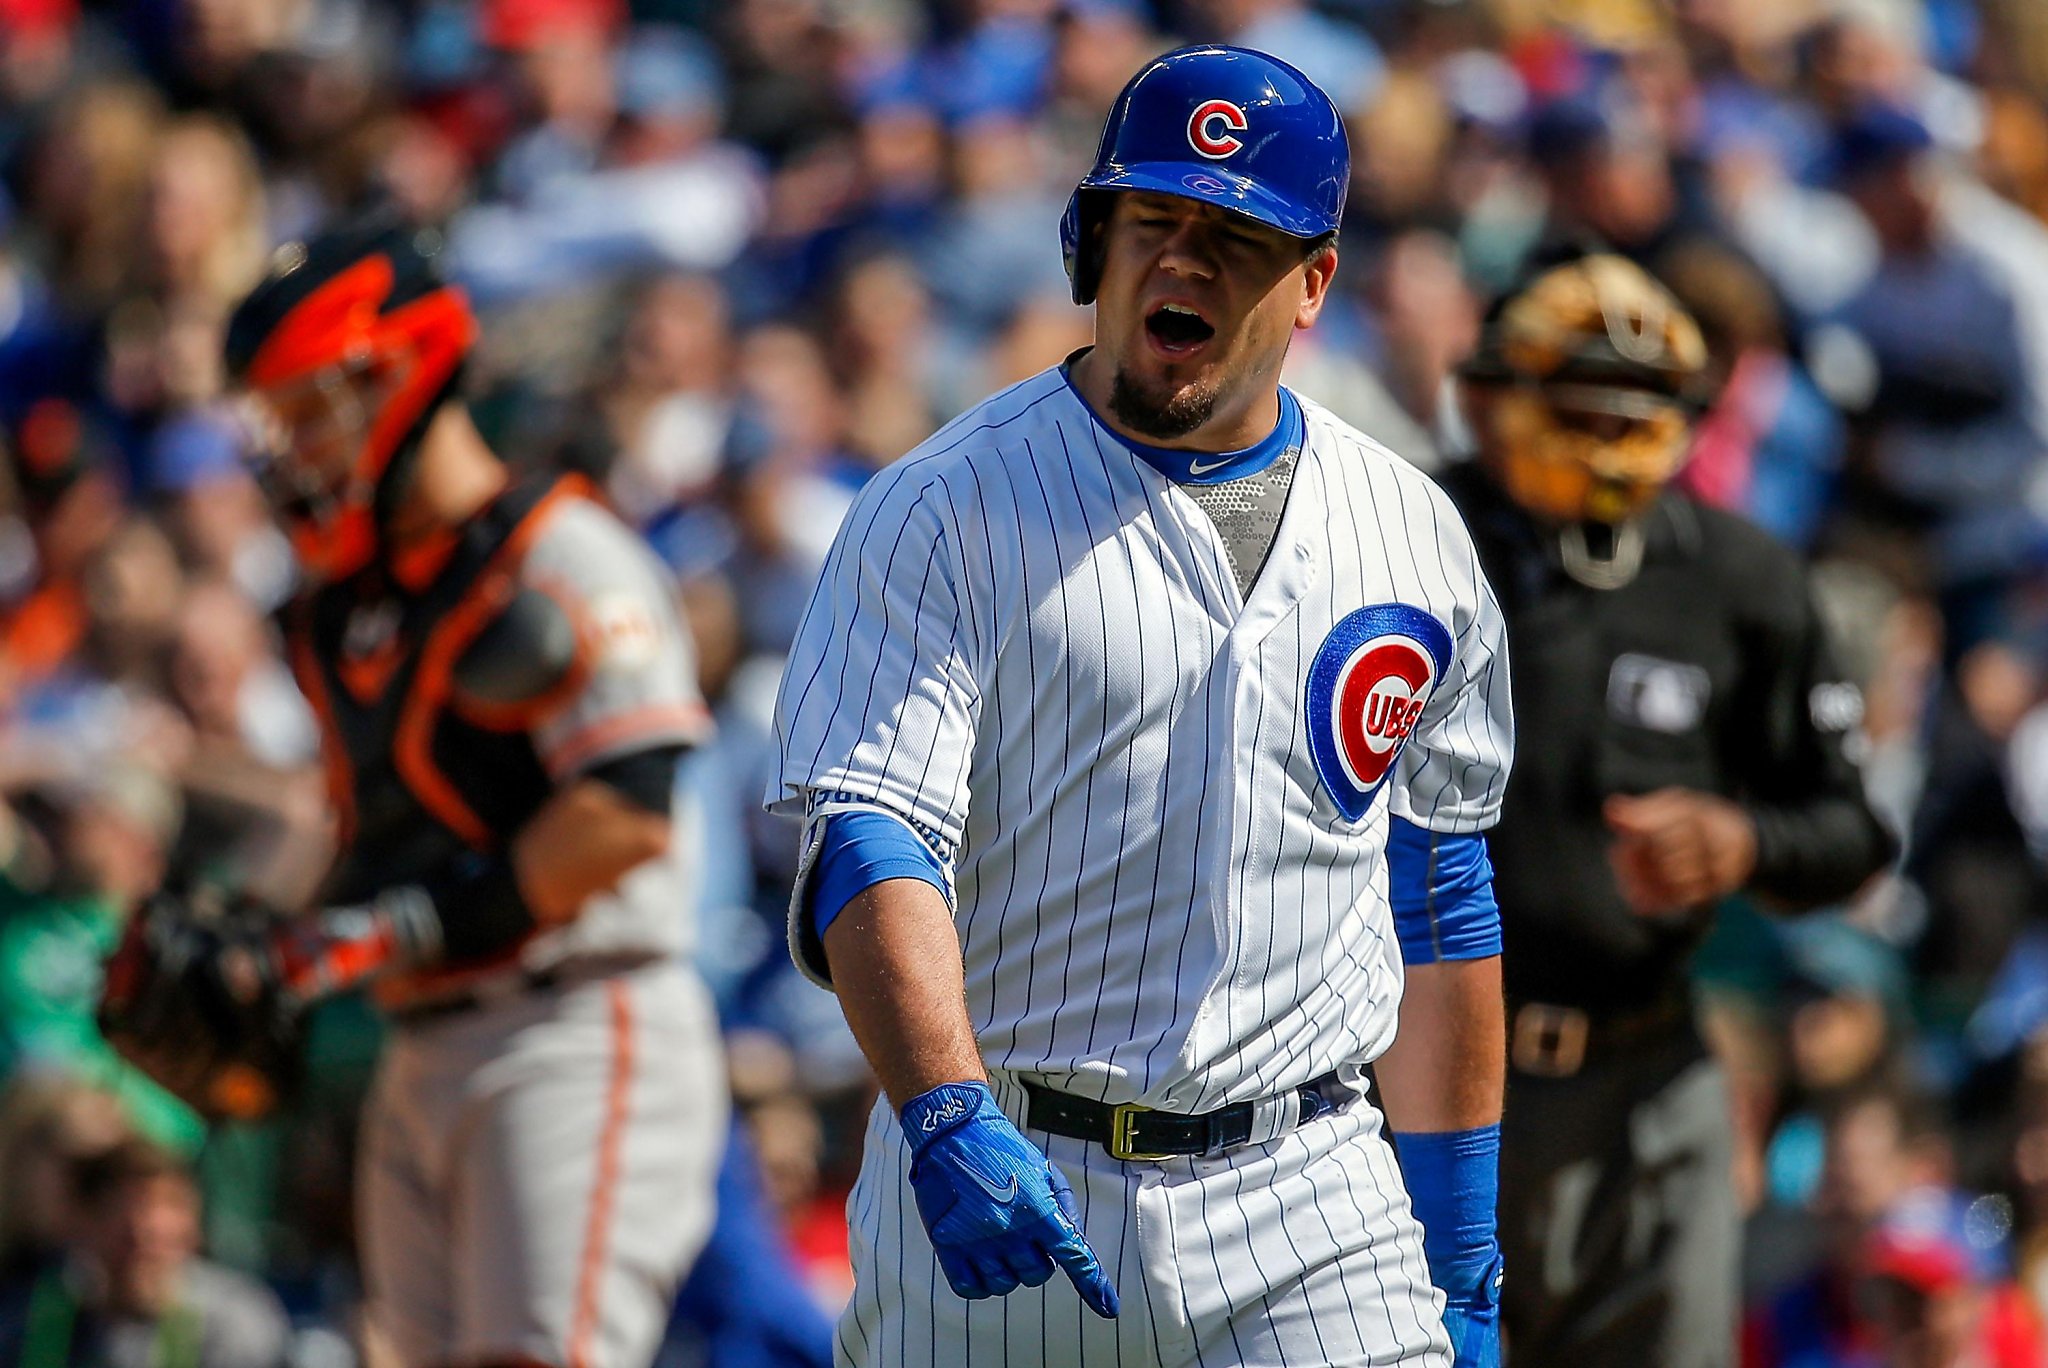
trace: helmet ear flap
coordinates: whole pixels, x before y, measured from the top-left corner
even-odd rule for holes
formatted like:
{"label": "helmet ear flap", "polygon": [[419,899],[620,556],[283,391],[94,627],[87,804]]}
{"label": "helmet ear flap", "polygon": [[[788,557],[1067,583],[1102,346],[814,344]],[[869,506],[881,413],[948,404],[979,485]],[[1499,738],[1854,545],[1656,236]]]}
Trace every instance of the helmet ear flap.
{"label": "helmet ear flap", "polygon": [[1074,303],[1084,306],[1094,302],[1099,284],[1102,262],[1102,232],[1106,218],[1107,192],[1078,187],[1071,197],[1062,218],[1060,231],[1063,256]]}

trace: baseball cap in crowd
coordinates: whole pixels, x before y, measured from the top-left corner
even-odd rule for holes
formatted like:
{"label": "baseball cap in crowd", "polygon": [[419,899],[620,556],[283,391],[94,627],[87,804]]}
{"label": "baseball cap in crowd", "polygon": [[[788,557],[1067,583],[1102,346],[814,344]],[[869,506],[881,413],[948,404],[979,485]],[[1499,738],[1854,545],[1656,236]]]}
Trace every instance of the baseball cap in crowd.
{"label": "baseball cap in crowd", "polygon": [[1529,112],[1529,91],[1518,70],[1497,53],[1474,47],[1450,55],[1437,65],[1435,77],[1439,92],[1445,103],[1461,122],[1480,126],[1505,134],[1517,128]]}
{"label": "baseball cap in crowd", "polygon": [[717,59],[707,45],[684,30],[668,25],[648,25],[635,28],[620,46],[614,66],[617,105],[622,113],[640,119],[684,118],[717,112],[722,107],[726,91]]}
{"label": "baseball cap in crowd", "polygon": [[48,510],[81,479],[102,463],[83,417],[70,401],[52,397],[34,402],[7,436],[6,454],[26,512],[33,518]]}
{"label": "baseball cap in crowd", "polygon": [[1969,1253],[1952,1240],[1936,1235],[1915,1237],[1882,1228],[1871,1236],[1865,1251],[1867,1276],[1903,1284],[1924,1295],[1933,1295],[1973,1284]]}
{"label": "baseball cap in crowd", "polygon": [[924,75],[925,87],[937,97],[943,115],[954,124],[966,124],[985,117],[1029,117],[1040,107],[1046,92],[1053,53],[1052,35],[1044,27],[1024,20],[1000,19],[985,23],[959,43],[930,57]]}
{"label": "baseball cap in crowd", "polygon": [[1804,110],[1776,96],[1734,79],[1714,82],[1701,93],[1694,141],[1697,152],[1711,159],[1734,151],[1761,151],[1769,153],[1781,168],[1805,170],[1829,153],[1828,130]]}
{"label": "baseball cap in crowd", "polygon": [[857,64],[848,77],[847,97],[855,113],[862,118],[901,109],[924,110],[937,108],[937,101],[928,88],[924,70],[915,62],[899,56],[886,60]]}
{"label": "baseball cap in crowd", "polygon": [[1547,102],[1535,111],[1528,125],[1527,148],[1530,158],[1540,167],[1553,170],[1564,168],[1600,151],[1608,144],[1613,132],[1610,116],[1597,98],[1585,94]]}
{"label": "baseball cap in crowd", "polygon": [[1982,1059],[2002,1059],[2022,1049],[2048,1022],[2048,932],[2035,928],[2022,932],[2007,953],[1967,1025],[1966,1034],[1973,1051]]}
{"label": "baseball cap in crowd", "polygon": [[1894,1008],[1903,1007],[1909,988],[1905,967],[1897,950],[1883,940],[1835,916],[1818,916],[1782,923],[1776,927],[1795,988],[1830,997],[1858,997],[1876,999]]}
{"label": "baseball cap in crowd", "polygon": [[737,407],[725,439],[722,464],[733,475],[743,477],[765,464],[775,454],[776,436],[772,420],[757,401],[743,400]]}
{"label": "baseball cap in crowd", "polygon": [[1840,186],[1920,156],[1935,146],[1933,136],[1925,123],[1908,110],[1889,104],[1872,104],[1858,111],[1837,132],[1827,162],[1828,178]]}
{"label": "baseball cap in crowd", "polygon": [[1150,11],[1144,0],[1062,0],[1057,11],[1060,17],[1083,21],[1098,20],[1122,20],[1141,26],[1148,26],[1151,21]]}
{"label": "baseball cap in crowd", "polygon": [[474,14],[466,8],[439,4],[425,5],[404,39],[404,68],[406,83],[416,92],[448,90],[474,78],[481,71],[483,52]]}
{"label": "baseball cap in crowd", "polygon": [[150,489],[161,493],[181,493],[242,476],[243,441],[239,428],[224,415],[205,410],[177,416],[160,428],[148,447],[147,478]]}
{"label": "baseball cap in crowd", "polygon": [[79,16],[78,0],[0,0],[0,34],[36,36],[67,31],[75,25]]}
{"label": "baseball cap in crowd", "polygon": [[622,21],[625,7],[621,0],[483,0],[476,11],[476,34],[486,46],[512,51],[525,51],[548,41],[551,36],[566,31],[587,31],[593,29],[606,33],[617,31]]}
{"label": "baseball cap in crowd", "polygon": [[2001,1197],[1973,1196],[1930,1185],[1906,1194],[1884,1217],[1865,1245],[1866,1270],[1872,1276],[1894,1280],[1927,1294],[1999,1280],[2009,1272],[2011,1208]]}
{"label": "baseball cap in crowd", "polygon": [[740,551],[738,532],[722,509],[706,504],[670,509],[645,527],[641,534],[677,581],[686,581],[716,571]]}

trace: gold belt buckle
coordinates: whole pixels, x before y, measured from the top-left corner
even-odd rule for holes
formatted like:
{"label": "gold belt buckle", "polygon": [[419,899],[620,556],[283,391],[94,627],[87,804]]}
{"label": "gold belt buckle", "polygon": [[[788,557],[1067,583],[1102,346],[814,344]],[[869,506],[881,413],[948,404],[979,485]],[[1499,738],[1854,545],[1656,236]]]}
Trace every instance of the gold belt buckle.
{"label": "gold belt buckle", "polygon": [[1565,1078],[1575,1076],[1584,1064],[1591,1024],[1589,1015],[1580,1009],[1543,1003],[1527,1003],[1516,1012],[1512,1034],[1511,1059],[1516,1068],[1525,1073],[1540,1077]]}
{"label": "gold belt buckle", "polygon": [[1156,1162],[1175,1157],[1169,1154],[1139,1151],[1133,1148],[1136,1124],[1140,1116],[1155,1109],[1134,1103],[1123,1103],[1112,1106],[1111,1136],[1105,1147],[1111,1156],[1121,1161]]}

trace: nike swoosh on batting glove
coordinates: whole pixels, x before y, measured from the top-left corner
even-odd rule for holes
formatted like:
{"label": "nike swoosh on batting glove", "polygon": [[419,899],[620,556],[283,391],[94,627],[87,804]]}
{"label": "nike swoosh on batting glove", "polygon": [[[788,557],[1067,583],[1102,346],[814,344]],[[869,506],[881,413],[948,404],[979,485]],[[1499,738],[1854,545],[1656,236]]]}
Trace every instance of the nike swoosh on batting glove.
{"label": "nike swoosh on batting glove", "polygon": [[898,1115],[912,1154],[910,1180],[918,1208],[941,1268],[956,1293],[967,1300],[1001,1296],[1021,1286],[1040,1286],[1051,1278],[1056,1267],[1065,1271],[1089,1309],[1108,1319],[1118,1315],[1119,1299],[1081,1230],[1071,1188],[1064,1176],[1001,1112],[985,1082],[944,1084],[909,1100]]}

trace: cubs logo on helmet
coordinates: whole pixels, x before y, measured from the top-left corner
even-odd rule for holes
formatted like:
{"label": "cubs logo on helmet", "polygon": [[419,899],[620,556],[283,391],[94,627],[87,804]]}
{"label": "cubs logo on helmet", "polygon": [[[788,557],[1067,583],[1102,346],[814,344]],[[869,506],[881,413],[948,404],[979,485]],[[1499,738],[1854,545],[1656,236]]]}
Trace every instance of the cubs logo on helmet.
{"label": "cubs logo on helmet", "polygon": [[1238,105],[1224,99],[1210,99],[1197,106],[1190,118],[1188,129],[1188,141],[1197,153],[1208,159],[1223,159],[1242,149],[1244,145],[1242,140],[1231,135],[1231,131],[1246,132],[1249,126],[1245,113]]}
{"label": "cubs logo on helmet", "polygon": [[1407,604],[1390,603],[1369,606],[1350,613],[1335,626],[1314,657],[1306,690],[1310,749],[1320,777],[1340,812],[1351,821],[1361,820],[1421,716],[1449,664],[1451,634],[1436,618]]}
{"label": "cubs logo on helmet", "polygon": [[1342,117],[1327,95],[1297,69],[1268,54],[1222,44],[1180,48],[1154,59],[1132,77],[1114,102],[1105,122],[1094,165],[1076,186],[1061,222],[1061,248],[1076,304],[1093,303],[1099,282],[1104,234],[1114,193],[1132,191],[1195,199],[1305,241],[1335,233],[1340,225],[1350,176],[1349,145]]}

